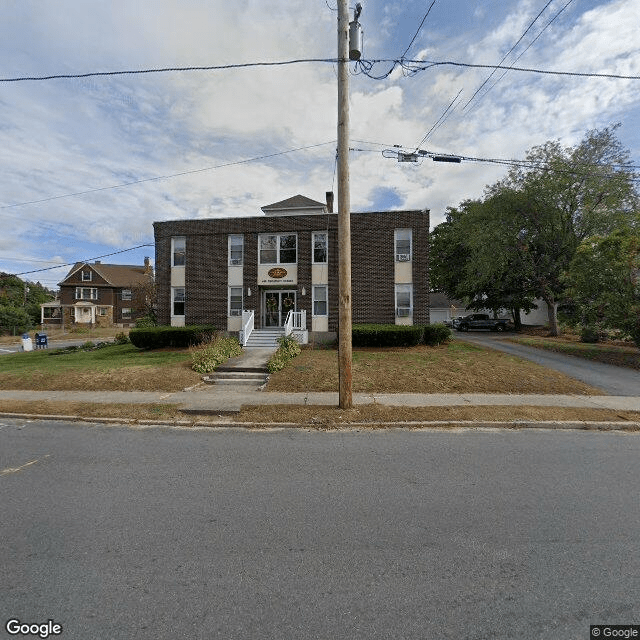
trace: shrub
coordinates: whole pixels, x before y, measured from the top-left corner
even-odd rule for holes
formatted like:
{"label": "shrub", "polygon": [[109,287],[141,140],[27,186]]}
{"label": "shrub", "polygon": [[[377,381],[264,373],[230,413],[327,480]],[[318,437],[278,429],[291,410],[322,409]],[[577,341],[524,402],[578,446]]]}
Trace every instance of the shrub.
{"label": "shrub", "polygon": [[175,327],[163,326],[143,328],[134,328],[129,333],[129,338],[132,344],[137,347],[143,349],[154,349],[168,347],[184,348],[197,345],[205,341],[210,340],[215,333],[215,328],[210,325],[192,325],[183,327]]}
{"label": "shrub", "polygon": [[288,362],[300,354],[301,349],[299,344],[293,335],[278,337],[279,348],[277,350],[267,363],[267,367],[270,373],[274,373],[281,370],[288,364]]}
{"label": "shrub", "polygon": [[424,326],[424,344],[431,346],[435,346],[449,341],[452,337],[452,333],[451,329],[443,324],[438,323]]}
{"label": "shrub", "polygon": [[130,342],[129,338],[127,334],[123,332],[122,332],[115,334],[114,343],[120,345],[124,344],[128,344]]}
{"label": "shrub", "polygon": [[600,336],[599,332],[597,328],[593,326],[582,326],[580,333],[580,341],[584,343],[595,343],[599,342]]}
{"label": "shrub", "polygon": [[152,315],[146,315],[137,319],[135,325],[136,328],[143,328],[154,327],[158,325],[155,319]]}
{"label": "shrub", "polygon": [[198,347],[194,347],[191,355],[192,359],[192,369],[197,372],[202,374],[212,372],[216,367],[225,362],[230,358],[236,356],[241,355],[242,349],[237,339],[230,337],[218,337],[212,339]]}
{"label": "shrub", "polygon": [[424,327],[420,326],[381,324],[356,324],[352,326],[352,345],[358,347],[394,347],[417,346],[422,340]]}

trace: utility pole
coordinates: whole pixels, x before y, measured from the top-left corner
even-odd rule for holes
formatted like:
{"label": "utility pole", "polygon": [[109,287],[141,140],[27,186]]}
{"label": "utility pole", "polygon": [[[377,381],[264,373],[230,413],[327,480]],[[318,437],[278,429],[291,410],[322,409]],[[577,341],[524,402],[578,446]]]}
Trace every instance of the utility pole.
{"label": "utility pole", "polygon": [[348,0],[338,0],[338,119],[337,130],[338,212],[339,274],[339,330],[338,334],[339,398],[339,408],[348,409],[352,407],[352,310],[351,287],[351,245],[350,220],[349,159],[349,79],[348,70],[349,48],[349,27]]}

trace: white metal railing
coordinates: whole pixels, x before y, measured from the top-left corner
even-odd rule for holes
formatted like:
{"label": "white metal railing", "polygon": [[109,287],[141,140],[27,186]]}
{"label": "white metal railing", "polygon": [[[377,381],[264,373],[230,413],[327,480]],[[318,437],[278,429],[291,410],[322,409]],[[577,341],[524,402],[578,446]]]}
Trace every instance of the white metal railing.
{"label": "white metal railing", "polygon": [[296,312],[292,311],[288,312],[285,324],[285,336],[289,335],[295,330],[300,331],[306,330],[306,310]]}
{"label": "white metal railing", "polygon": [[240,332],[239,337],[240,344],[244,347],[247,343],[251,334],[254,329],[254,310],[248,311],[242,310],[242,328]]}

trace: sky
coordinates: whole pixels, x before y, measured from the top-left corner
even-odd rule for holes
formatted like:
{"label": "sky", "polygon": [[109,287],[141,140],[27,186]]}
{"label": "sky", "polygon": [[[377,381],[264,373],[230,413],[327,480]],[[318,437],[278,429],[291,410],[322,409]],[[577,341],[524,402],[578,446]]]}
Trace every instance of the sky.
{"label": "sky", "polygon": [[[332,62],[0,83],[0,270],[53,288],[68,272],[67,263],[95,259],[114,264],[142,264],[145,256],[154,257],[152,222],[179,219],[261,215],[260,207],[300,194],[324,202],[325,192],[336,189],[337,68]],[[410,75],[397,66],[386,78],[373,79],[350,65],[350,173],[351,211],[429,208],[432,226],[442,221],[447,207],[482,195],[484,188],[502,178],[508,168],[488,163],[400,163],[393,155],[394,146],[482,158],[522,159],[528,149],[554,139],[568,146],[577,144],[589,130],[621,123],[616,133],[636,164],[640,164],[640,80],[574,77],[525,72],[441,65]],[[219,65],[311,59],[331,60],[337,58],[337,0],[44,0],[4,0],[0,5],[0,78]],[[364,33],[363,60],[407,59],[497,66],[517,42],[503,63],[531,69],[640,76],[640,0],[436,0],[419,30],[433,0],[363,0],[360,21]],[[369,75],[385,76],[393,65],[379,62]]]}

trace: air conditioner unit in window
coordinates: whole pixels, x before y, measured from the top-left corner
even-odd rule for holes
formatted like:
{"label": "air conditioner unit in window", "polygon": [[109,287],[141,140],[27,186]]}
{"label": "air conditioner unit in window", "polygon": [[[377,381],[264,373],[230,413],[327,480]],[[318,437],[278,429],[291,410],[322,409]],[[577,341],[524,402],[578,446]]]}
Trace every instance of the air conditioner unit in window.
{"label": "air conditioner unit in window", "polygon": [[404,253],[402,254],[397,254],[397,261],[402,262],[406,261],[410,261],[410,254]]}
{"label": "air conditioner unit in window", "polygon": [[240,316],[242,315],[242,311],[237,309],[231,309],[229,314],[231,317]]}
{"label": "air conditioner unit in window", "polygon": [[408,308],[398,308],[396,313],[397,317],[409,317],[411,314],[411,310]]}
{"label": "air conditioner unit in window", "polygon": [[236,258],[232,258],[230,261],[230,265],[242,265],[242,259]]}

